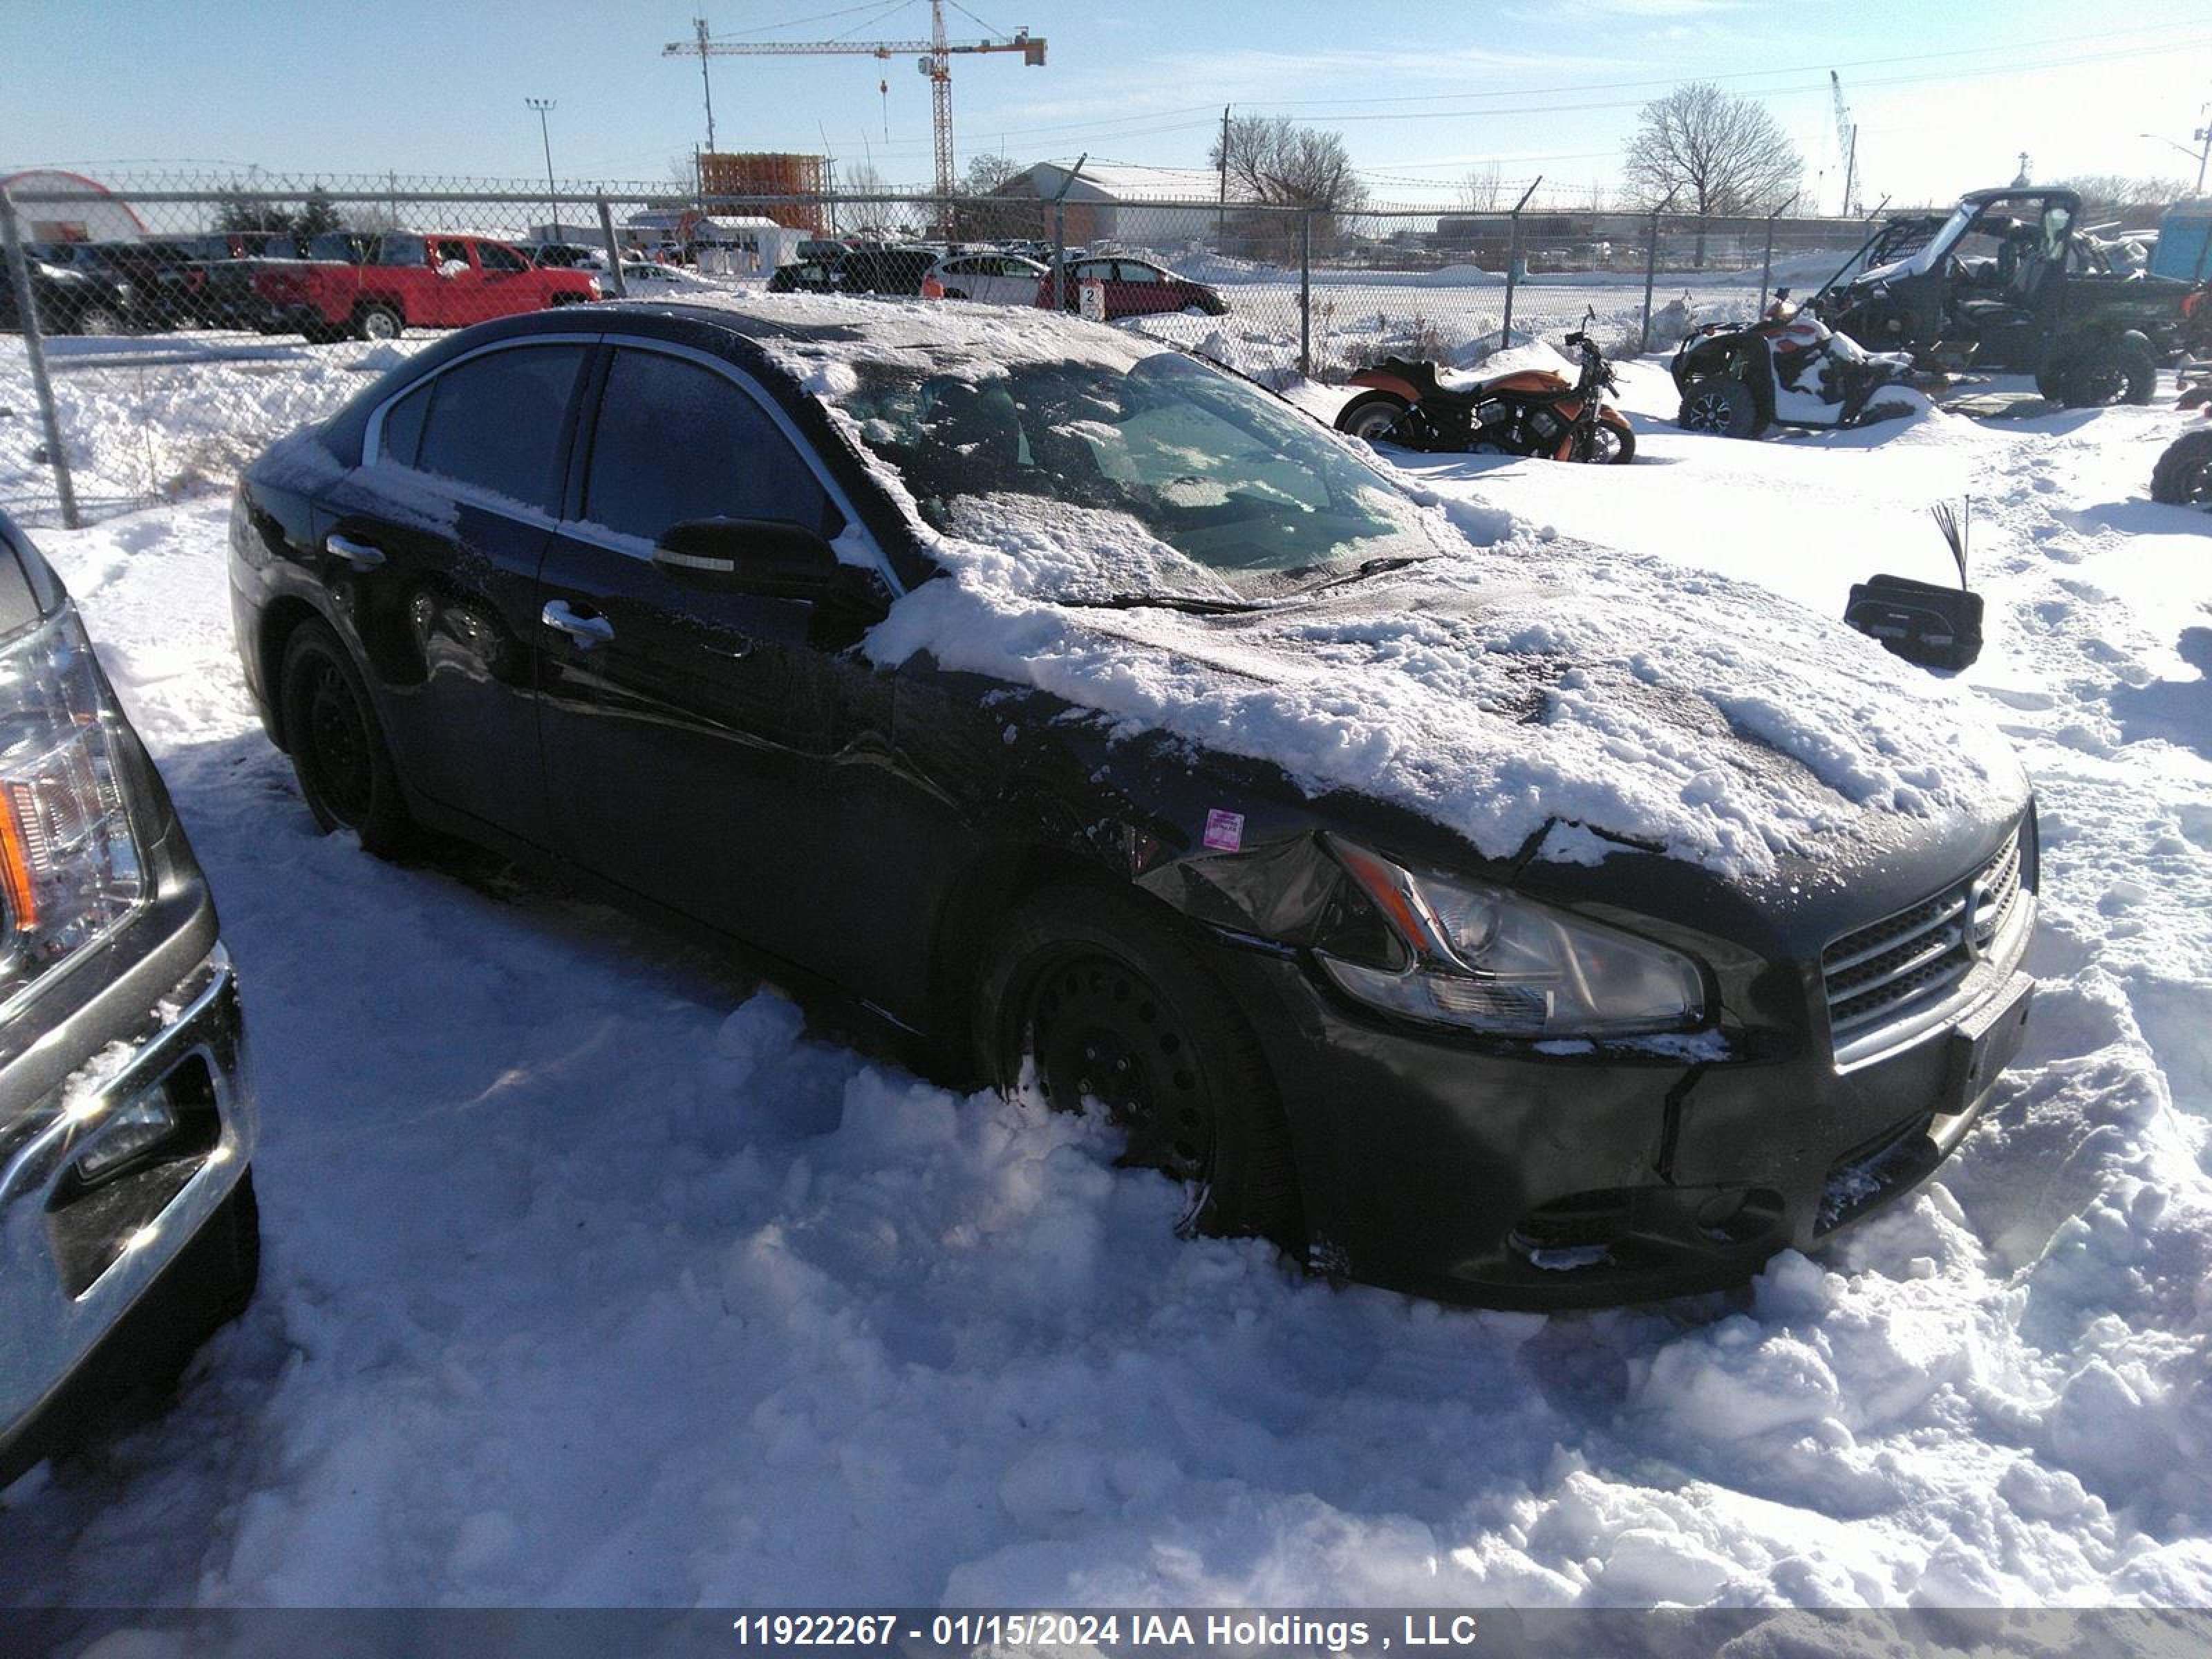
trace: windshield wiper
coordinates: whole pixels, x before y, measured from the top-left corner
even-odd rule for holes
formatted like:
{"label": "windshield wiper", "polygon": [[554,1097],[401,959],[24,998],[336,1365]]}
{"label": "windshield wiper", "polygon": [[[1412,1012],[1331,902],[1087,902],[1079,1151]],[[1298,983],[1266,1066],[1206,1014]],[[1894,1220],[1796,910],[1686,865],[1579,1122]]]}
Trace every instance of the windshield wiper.
{"label": "windshield wiper", "polygon": [[1329,580],[1297,590],[1300,596],[1310,595],[1355,582],[1374,575],[1429,562],[1437,555],[1383,556],[1369,559],[1352,571]]}
{"label": "windshield wiper", "polygon": [[1054,602],[1072,608],[1123,609],[1158,608],[1201,615],[1244,614],[1270,608],[1256,602],[1207,599],[1195,596],[1127,592],[1089,599],[1065,598]]}

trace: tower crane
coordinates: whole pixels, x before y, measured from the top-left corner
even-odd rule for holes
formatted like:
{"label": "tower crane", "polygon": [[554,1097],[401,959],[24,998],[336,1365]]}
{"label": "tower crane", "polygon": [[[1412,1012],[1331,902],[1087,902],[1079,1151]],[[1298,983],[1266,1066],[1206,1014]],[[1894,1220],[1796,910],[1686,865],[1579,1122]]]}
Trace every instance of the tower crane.
{"label": "tower crane", "polygon": [[930,0],[932,28],[929,39],[898,40],[829,40],[805,42],[744,42],[712,40],[701,20],[695,40],[669,43],[664,49],[664,57],[699,56],[703,76],[709,55],[865,55],[884,59],[909,52],[917,53],[917,70],[932,82],[936,194],[941,198],[951,196],[955,186],[950,59],[955,54],[1021,52],[1026,66],[1041,66],[1045,63],[1047,41],[1020,28],[1011,36],[956,41],[947,38],[941,0]]}
{"label": "tower crane", "polygon": [[1845,218],[1857,216],[1856,161],[1856,124],[1852,120],[1844,99],[1838,73],[1831,70],[1832,96],[1839,150],[1844,161],[1844,178],[1841,211]]}

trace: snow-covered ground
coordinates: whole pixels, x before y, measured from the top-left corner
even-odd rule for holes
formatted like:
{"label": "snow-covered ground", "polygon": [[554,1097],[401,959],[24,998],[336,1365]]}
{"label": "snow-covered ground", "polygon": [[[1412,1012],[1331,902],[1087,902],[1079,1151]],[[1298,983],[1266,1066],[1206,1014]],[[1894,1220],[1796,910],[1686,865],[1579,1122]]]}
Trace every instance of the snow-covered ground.
{"label": "snow-covered ground", "polygon": [[2167,404],[1981,426],[1947,414],[1856,434],[1744,443],[1677,434],[1661,368],[1624,369],[1641,453],[1628,469],[1408,457],[1421,484],[1589,539],[1752,576],[1833,615],[1854,578],[1947,568],[1926,504],[1972,493],[1991,647],[1966,680],[2016,742],[2042,797],[2045,921],[2030,965],[2044,980],[2027,1052],[1942,1178],[1819,1261],[1785,1255],[1741,1297],[1554,1317],[1462,1311],[1297,1279],[1261,1244],[1176,1240],[1176,1193],[1114,1172],[1086,1123],[937,1090],[805,1032],[793,1007],[636,924],[497,868],[394,869],[313,832],[286,765],[259,734],[230,653],[219,494],[42,539],[80,599],[125,703],[161,762],[218,892],[243,974],[264,1106],[264,1288],[247,1317],[210,1345],[173,1410],[79,1462],[35,1471],[0,1498],[0,1603],[1330,1603],[2205,1604],[2212,1595],[2212,520],[2142,499],[2151,459],[2181,422]]}

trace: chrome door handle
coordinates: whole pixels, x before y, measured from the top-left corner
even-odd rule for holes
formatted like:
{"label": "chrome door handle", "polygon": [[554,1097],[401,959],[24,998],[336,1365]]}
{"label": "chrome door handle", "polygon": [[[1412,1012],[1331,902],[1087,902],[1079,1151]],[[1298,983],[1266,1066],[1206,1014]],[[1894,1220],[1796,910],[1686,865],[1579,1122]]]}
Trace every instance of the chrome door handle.
{"label": "chrome door handle", "polygon": [[612,641],[615,632],[612,623],[605,617],[578,615],[567,602],[556,599],[546,602],[541,612],[541,624],[567,635],[583,650]]}
{"label": "chrome door handle", "polygon": [[383,565],[386,560],[384,552],[374,545],[333,532],[326,535],[325,545],[327,552],[343,559],[357,571],[366,571]]}

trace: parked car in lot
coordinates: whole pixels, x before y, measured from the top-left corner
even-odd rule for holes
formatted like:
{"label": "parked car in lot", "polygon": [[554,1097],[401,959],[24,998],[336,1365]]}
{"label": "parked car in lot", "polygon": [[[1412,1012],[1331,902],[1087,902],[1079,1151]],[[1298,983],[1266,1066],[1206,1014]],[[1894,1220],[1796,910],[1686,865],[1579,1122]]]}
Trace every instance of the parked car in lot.
{"label": "parked car in lot", "polygon": [[920,294],[927,299],[971,300],[994,304],[1028,306],[1035,303],[1040,281],[1048,269],[1036,261],[1012,254],[981,251],[956,255],[938,260],[925,275]]}
{"label": "parked car in lot", "polygon": [[[39,327],[46,334],[116,335],[130,331],[134,298],[126,286],[110,275],[96,270],[56,263],[27,249],[27,274]],[[21,332],[24,325],[14,282],[0,280],[0,331]]]}
{"label": "parked car in lot", "polygon": [[871,294],[912,297],[921,295],[926,277],[940,256],[938,251],[923,247],[866,246],[848,248],[830,260],[803,259],[781,265],[772,274],[767,289],[771,293]]}
{"label": "parked car in lot", "polygon": [[542,267],[573,270],[601,270],[607,267],[607,253],[605,248],[573,242],[546,241],[520,245],[520,250],[536,264]]}
{"label": "parked car in lot", "polygon": [[258,1133],[237,993],[210,894],[156,770],[118,707],[66,592],[26,534],[0,514],[0,893],[7,939],[0,961],[0,1486],[71,1440],[116,1397],[173,1379],[206,1334],[241,1310],[255,1285],[259,1233],[250,1167]]}
{"label": "parked car in lot", "polygon": [[[726,288],[686,268],[645,261],[625,260],[621,268],[629,298],[663,297],[726,291]],[[612,284],[603,284],[603,289],[611,291]]]}
{"label": "parked car in lot", "polygon": [[[1228,305],[1217,289],[1179,276],[1151,261],[1123,255],[1075,258],[1066,262],[1065,281],[1057,285],[1060,307],[1070,311],[1079,310],[1082,284],[1094,280],[1103,286],[1106,319],[1180,312],[1194,308],[1210,315],[1226,315]],[[1040,279],[1032,302],[1048,309],[1054,305],[1055,283],[1049,270]]]}
{"label": "parked car in lot", "polygon": [[1814,1246],[1921,1181],[1968,1130],[2019,1039],[2033,983],[2018,969],[2036,915],[2036,827],[2027,783],[2002,739],[1856,635],[1759,592],[1557,542],[1476,550],[1351,442],[1259,387],[1143,337],[1034,313],[799,298],[511,319],[438,343],[254,465],[240,483],[229,578],[244,674],[319,823],[389,854],[426,828],[500,848],[752,956],[775,979],[897,1033],[933,1070],[1103,1111],[1136,1164],[1183,1183],[1192,1225],[1273,1237],[1326,1270],[1447,1297],[1523,1304],[1626,1300],[1738,1281],[1778,1249]]}
{"label": "parked car in lot", "polygon": [[396,339],[409,327],[456,328],[506,315],[595,300],[601,295],[597,280],[584,271],[538,268],[515,247],[484,237],[337,232],[312,239],[302,262],[271,265],[257,272],[253,281],[272,327],[297,331],[313,342],[352,336],[367,340]]}

